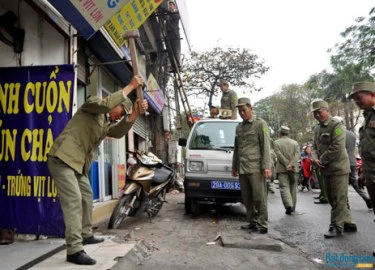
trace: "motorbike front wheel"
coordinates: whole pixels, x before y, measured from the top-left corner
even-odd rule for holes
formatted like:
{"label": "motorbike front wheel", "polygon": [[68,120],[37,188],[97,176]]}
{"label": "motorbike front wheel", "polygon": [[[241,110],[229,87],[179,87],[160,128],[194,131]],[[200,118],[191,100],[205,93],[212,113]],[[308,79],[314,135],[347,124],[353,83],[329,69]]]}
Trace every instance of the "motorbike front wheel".
{"label": "motorbike front wheel", "polygon": [[166,194],[166,189],[164,188],[159,194],[158,196],[150,200],[149,203],[148,208],[146,212],[152,217],[154,217],[158,214],[162,207],[165,200]]}
{"label": "motorbike front wheel", "polygon": [[111,229],[117,229],[123,221],[124,220],[126,216],[131,215],[131,213],[134,213],[134,209],[129,209],[130,207],[130,203],[132,200],[133,196],[135,196],[135,194],[127,194],[120,198],[116,206],[113,211],[109,221],[108,228]]}

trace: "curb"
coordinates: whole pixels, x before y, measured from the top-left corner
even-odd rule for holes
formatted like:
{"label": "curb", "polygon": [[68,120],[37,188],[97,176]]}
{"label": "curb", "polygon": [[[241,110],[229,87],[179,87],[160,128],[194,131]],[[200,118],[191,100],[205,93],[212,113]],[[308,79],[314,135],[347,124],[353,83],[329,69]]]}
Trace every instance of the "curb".
{"label": "curb", "polygon": [[52,256],[61,251],[65,249],[65,244],[62,244],[62,245],[40,256],[27,263],[20,267],[15,270],[24,270],[29,269],[39,263]]}

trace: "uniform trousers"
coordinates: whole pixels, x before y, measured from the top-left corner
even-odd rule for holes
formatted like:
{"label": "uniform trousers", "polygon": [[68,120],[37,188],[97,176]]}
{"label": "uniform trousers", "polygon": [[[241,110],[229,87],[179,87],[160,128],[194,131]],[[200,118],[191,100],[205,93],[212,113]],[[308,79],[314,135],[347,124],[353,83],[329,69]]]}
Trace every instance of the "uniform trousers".
{"label": "uniform trousers", "polygon": [[239,176],[241,191],[242,198],[247,212],[247,220],[252,224],[257,224],[263,228],[268,228],[268,220],[267,199],[267,195],[266,182],[264,179],[263,174],[259,173],[253,173],[249,174],[240,174]]}
{"label": "uniform trousers", "polygon": [[85,176],[78,173],[58,158],[54,157],[48,157],[48,167],[55,183],[57,190],[64,218],[65,228],[65,239],[67,247],[67,255],[73,254],[83,249],[82,239],[92,236],[92,217],[93,195],[89,179]]}
{"label": "uniform trousers", "polygon": [[331,218],[330,227],[335,227],[341,232],[343,232],[345,222],[346,223],[352,223],[351,215],[349,210],[347,206],[348,194],[348,174],[338,175],[328,175],[324,174],[324,187],[325,191],[328,201],[331,206]]}
{"label": "uniform trousers", "polygon": [[375,167],[373,162],[370,162],[363,160],[363,171],[366,182],[366,185],[368,193],[370,197],[371,202],[373,207],[374,215],[375,213]]}
{"label": "uniform trousers", "polygon": [[327,203],[327,200],[325,192],[324,183],[325,182],[323,174],[321,173],[319,169],[314,169],[315,174],[318,179],[319,189],[320,187],[319,201],[322,203]]}
{"label": "uniform trousers", "polygon": [[279,177],[278,176],[280,190],[280,194],[282,199],[283,204],[285,208],[289,207],[293,208],[294,211],[296,207],[297,197],[296,193],[297,189],[297,185],[298,173],[292,172],[281,172],[283,173],[278,173]]}

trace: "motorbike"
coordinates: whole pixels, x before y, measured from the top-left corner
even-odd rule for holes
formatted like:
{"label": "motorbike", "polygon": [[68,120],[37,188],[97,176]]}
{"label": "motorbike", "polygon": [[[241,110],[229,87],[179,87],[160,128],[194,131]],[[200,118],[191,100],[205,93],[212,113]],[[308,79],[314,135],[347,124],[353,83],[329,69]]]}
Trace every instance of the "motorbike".
{"label": "motorbike", "polygon": [[132,152],[127,152],[133,156],[127,160],[128,168],[126,183],[120,193],[121,195],[111,215],[108,226],[109,229],[117,229],[127,216],[133,216],[142,209],[147,213],[150,218],[155,217],[161,209],[165,200],[167,191],[173,183],[174,175],[174,170],[170,167],[166,165],[152,153]]}

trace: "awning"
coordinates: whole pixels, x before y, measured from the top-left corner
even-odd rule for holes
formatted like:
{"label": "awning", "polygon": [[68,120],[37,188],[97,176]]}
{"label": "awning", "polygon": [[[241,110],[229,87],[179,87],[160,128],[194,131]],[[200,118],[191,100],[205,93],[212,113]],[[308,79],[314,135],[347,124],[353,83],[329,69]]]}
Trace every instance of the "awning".
{"label": "awning", "polygon": [[[103,63],[109,63],[105,66],[124,84],[128,84],[133,77],[133,73],[129,64],[124,61],[127,59],[121,59],[120,57],[114,50],[102,33],[98,31],[86,42],[90,48],[99,60]],[[124,62],[118,62],[123,60]]]}

